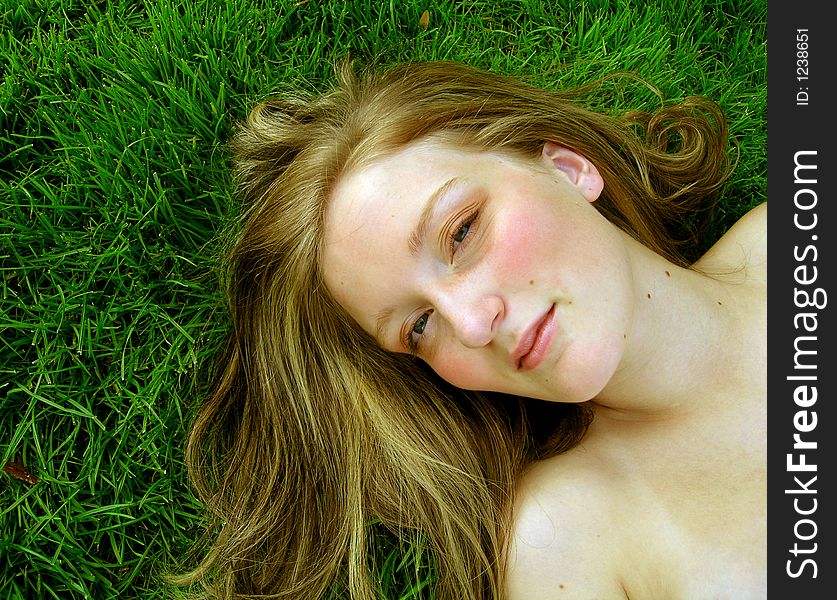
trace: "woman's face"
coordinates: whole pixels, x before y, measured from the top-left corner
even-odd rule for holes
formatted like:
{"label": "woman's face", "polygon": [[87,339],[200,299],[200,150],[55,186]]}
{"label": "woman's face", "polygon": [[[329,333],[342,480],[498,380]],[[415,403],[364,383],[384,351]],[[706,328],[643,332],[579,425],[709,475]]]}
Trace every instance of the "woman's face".
{"label": "woman's face", "polygon": [[540,162],[493,152],[474,152],[425,139],[344,176],[338,182],[326,214],[322,265],[327,287],[341,305],[386,350],[416,354],[443,378],[457,387],[569,402],[587,401],[600,392],[619,366],[632,316],[631,274],[624,236],[592,206],[603,186],[598,171],[582,155],[548,142]]}

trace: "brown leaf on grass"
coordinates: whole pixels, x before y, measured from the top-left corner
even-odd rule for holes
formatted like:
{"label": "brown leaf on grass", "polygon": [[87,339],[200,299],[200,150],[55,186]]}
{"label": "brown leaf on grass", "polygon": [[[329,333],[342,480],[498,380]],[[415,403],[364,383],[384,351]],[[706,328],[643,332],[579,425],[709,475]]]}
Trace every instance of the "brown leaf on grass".
{"label": "brown leaf on grass", "polygon": [[429,25],[429,23],[430,15],[428,10],[425,10],[422,14],[419,21],[420,26],[425,30],[427,30]]}
{"label": "brown leaf on grass", "polygon": [[26,466],[23,463],[22,458],[18,455],[14,460],[9,462],[4,466],[3,470],[14,478],[27,483],[30,485],[34,485],[40,481],[38,477],[30,473]]}

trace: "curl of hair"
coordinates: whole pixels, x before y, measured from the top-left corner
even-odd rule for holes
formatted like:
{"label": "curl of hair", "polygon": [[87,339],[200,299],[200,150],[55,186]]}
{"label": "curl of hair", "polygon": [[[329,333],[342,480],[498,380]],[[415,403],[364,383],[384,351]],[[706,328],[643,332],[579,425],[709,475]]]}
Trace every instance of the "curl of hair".
{"label": "curl of hair", "polygon": [[426,136],[437,135],[469,147],[505,150],[536,158],[547,139],[579,151],[597,166],[606,184],[595,206],[618,226],[660,254],[685,265],[681,249],[692,241],[677,231],[684,218],[705,210],[707,199],[730,173],[725,120],[718,106],[698,97],[649,113],[608,116],[580,107],[574,91],[550,91],[456,63],[410,63],[381,72],[359,71],[348,63],[339,69],[337,87],[319,96],[269,99],[256,106],[230,142],[242,208],[239,226],[228,251],[224,281],[232,327],[212,378],[212,389],[197,411],[188,440],[187,465],[195,490],[210,512],[209,548],[195,569],[174,579],[179,585],[198,584],[212,598],[271,597],[310,599],[324,596],[336,580],[344,582],[352,599],[376,598],[374,566],[369,566],[370,524],[377,519],[406,540],[424,539],[432,550],[437,574],[436,597],[471,600],[501,597],[505,547],[515,480],[530,462],[574,447],[592,419],[588,408],[454,389],[411,357],[383,352],[327,293],[318,265],[324,212],[331,191],[340,175]]}

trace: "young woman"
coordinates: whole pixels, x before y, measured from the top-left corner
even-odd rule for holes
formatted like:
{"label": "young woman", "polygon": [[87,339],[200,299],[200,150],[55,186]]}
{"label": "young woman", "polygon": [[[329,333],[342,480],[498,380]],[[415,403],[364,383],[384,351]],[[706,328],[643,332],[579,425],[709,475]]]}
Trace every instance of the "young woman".
{"label": "young woman", "polygon": [[455,63],[429,63],[358,75],[346,66],[335,90],[318,97],[268,100],[255,109],[232,141],[243,208],[240,227],[228,253],[227,289],[233,327],[210,394],[198,411],[187,448],[190,472],[217,525],[207,556],[187,580],[205,582],[213,597],[319,598],[338,580],[354,598],[374,598],[376,573],[368,560],[370,525],[376,519],[407,540],[421,540],[433,550],[438,598],[763,598],[766,592],[766,391],[766,204],[751,211],[695,263],[690,257],[696,224],[731,171],[724,118],[715,104],[697,97],[657,111],[614,117],[584,109],[575,93],[550,91]]}

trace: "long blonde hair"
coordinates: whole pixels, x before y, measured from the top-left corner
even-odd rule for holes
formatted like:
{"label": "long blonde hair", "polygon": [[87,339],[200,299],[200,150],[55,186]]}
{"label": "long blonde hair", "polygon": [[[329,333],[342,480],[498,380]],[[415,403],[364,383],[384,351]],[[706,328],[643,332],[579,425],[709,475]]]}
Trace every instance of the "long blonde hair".
{"label": "long blonde hair", "polygon": [[255,108],[230,141],[242,208],[240,222],[227,254],[224,283],[231,322],[230,334],[213,373],[212,388],[197,412],[188,440],[187,465],[197,493],[207,506],[212,524],[208,549],[194,569],[176,580],[179,584],[200,583],[212,598],[257,596],[309,599],[322,597],[336,581],[342,581],[352,599],[376,598],[374,566],[369,561],[371,523],[376,519],[408,541],[422,539],[432,551],[436,572],[435,597],[464,599],[501,598],[504,554],[515,480],[531,461],[572,448],[582,438],[592,416],[583,405],[567,405],[455,390],[411,357],[384,352],[351,320],[325,289],[318,260],[325,207],[334,184],[343,172],[428,135],[442,135],[468,146],[537,156],[548,139],[579,151],[597,166],[606,186],[595,206],[614,223],[662,255],[684,265],[679,249],[691,241],[678,229],[685,217],[705,208],[707,196],[719,188],[729,173],[726,125],[720,110],[709,101],[694,98],[656,112],[610,117],[581,107],[575,93],[546,90],[454,62],[405,64],[388,70],[360,72],[349,63],[339,68],[337,85],[325,94],[267,99]]}

